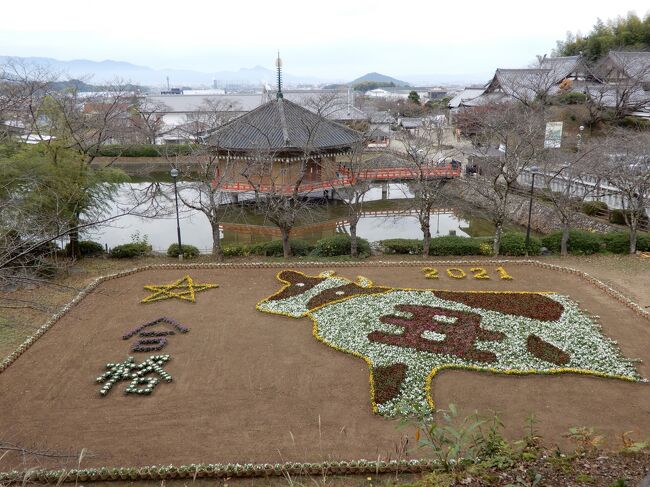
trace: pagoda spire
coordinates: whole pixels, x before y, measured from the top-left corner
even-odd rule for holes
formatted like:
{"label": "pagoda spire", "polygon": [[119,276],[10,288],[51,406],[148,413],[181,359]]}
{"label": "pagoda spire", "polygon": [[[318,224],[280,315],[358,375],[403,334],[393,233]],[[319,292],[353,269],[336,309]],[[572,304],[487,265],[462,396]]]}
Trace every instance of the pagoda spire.
{"label": "pagoda spire", "polygon": [[282,89],[282,59],[281,61],[279,50],[278,51],[278,56],[276,61],[277,73],[277,96],[276,94],[277,99],[279,99],[283,98]]}

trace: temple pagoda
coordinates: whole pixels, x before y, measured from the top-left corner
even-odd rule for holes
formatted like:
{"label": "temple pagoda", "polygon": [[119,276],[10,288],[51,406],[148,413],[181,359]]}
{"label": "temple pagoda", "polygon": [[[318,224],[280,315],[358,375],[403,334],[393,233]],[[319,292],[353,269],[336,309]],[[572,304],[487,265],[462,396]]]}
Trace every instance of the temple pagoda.
{"label": "temple pagoda", "polygon": [[347,184],[345,173],[337,161],[337,157],[350,153],[356,145],[362,143],[363,135],[355,130],[327,119],[316,113],[284,99],[282,92],[281,62],[278,56],[278,87],[276,98],[218,128],[205,140],[217,153],[219,160],[215,183],[225,190],[238,192],[255,191],[262,193],[306,193],[319,190],[328,190]]}

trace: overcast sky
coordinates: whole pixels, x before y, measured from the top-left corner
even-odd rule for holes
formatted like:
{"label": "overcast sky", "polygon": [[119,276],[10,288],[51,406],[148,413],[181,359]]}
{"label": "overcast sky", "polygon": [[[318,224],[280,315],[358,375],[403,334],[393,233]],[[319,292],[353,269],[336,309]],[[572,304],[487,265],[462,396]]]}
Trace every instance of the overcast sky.
{"label": "overcast sky", "polygon": [[23,2],[4,0],[0,20],[0,55],[53,57],[59,59],[120,60],[156,68],[182,68],[208,72],[260,65],[272,68],[276,49],[280,49],[286,71],[293,74],[334,79],[350,79],[372,70],[398,77],[426,74],[489,74],[497,67],[525,67],[539,54],[550,53],[557,39],[564,39],[568,30],[588,32],[598,17],[608,19],[633,11],[644,16],[650,9],[649,0],[515,1],[491,0],[452,1],[414,0],[408,2],[379,0],[275,1],[228,1],[216,0],[170,1],[114,0],[99,2],[88,0],[30,0],[26,6]]}

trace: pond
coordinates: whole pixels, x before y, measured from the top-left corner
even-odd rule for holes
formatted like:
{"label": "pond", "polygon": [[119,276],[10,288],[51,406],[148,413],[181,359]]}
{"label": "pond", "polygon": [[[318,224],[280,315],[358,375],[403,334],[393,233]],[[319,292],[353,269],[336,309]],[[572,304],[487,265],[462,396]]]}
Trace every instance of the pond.
{"label": "pond", "polygon": [[[173,185],[169,183],[154,183],[158,193],[154,212],[148,204],[146,212],[121,216],[105,226],[87,233],[82,237],[97,241],[111,248],[145,236],[155,251],[165,251],[170,244],[176,242],[176,220],[173,196]],[[418,219],[408,208],[408,201],[412,196],[404,183],[387,184],[375,184],[366,195],[364,202],[364,212],[358,224],[357,235],[372,242],[392,238],[422,238]],[[349,233],[349,224],[345,216],[345,206],[338,200],[326,201],[322,199],[315,200],[309,215],[301,220],[292,232],[292,238],[300,238],[313,242],[321,238],[341,233]],[[434,210],[430,223],[433,236],[456,235],[464,237],[493,236],[494,226],[477,210],[460,209],[460,205],[451,204]],[[224,243],[251,243],[280,238],[280,232],[276,227],[244,205],[234,205],[232,214],[227,216],[221,228],[221,236]],[[211,229],[206,216],[179,203],[182,242],[196,246],[203,252],[209,252],[212,245]],[[112,204],[110,210],[112,215],[119,215],[122,208],[126,208],[136,195],[140,198],[145,190],[152,190],[148,183],[121,184],[116,204]],[[189,188],[178,185],[187,199]]]}

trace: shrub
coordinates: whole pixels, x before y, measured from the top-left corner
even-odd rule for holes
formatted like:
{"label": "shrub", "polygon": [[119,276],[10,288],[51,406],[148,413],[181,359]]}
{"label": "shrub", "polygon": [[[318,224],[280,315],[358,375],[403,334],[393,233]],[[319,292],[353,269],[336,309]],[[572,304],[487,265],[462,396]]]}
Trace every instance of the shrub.
{"label": "shrub", "polygon": [[578,92],[568,92],[562,94],[558,96],[558,103],[568,105],[577,104],[581,104],[586,101],[587,97],[584,93]]}
{"label": "shrub", "polygon": [[236,244],[227,244],[222,246],[222,252],[225,257],[244,256],[249,255],[249,249],[247,245],[243,244],[239,244],[235,243]]}
{"label": "shrub", "polygon": [[[611,209],[609,215],[609,219],[610,223],[622,225],[627,225],[625,219],[626,213],[629,219],[630,212],[628,209],[625,213],[622,209]],[[648,220],[647,216],[642,215],[639,222],[647,222]]]}
{"label": "shrub", "polygon": [[[280,257],[284,256],[282,240],[271,240],[273,241],[264,242],[252,245],[248,249],[250,254],[276,257]],[[296,239],[294,240],[290,240],[290,244],[292,255],[297,256],[307,256],[312,248],[308,242],[300,239]]]}
{"label": "shrub", "polygon": [[650,252],[650,233],[637,233],[637,250],[640,251],[646,252]]}
{"label": "shrub", "polygon": [[151,246],[146,242],[133,242],[127,244],[119,245],[115,247],[111,250],[110,255],[113,258],[133,258],[143,256],[151,251]]}
{"label": "shrub", "polygon": [[[577,255],[589,255],[597,253],[602,250],[602,239],[600,235],[591,232],[579,230],[570,230],[567,245],[568,252]],[[560,252],[562,232],[556,231],[542,238],[542,244],[552,252],[556,253]]]}
{"label": "shrub", "polygon": [[[629,232],[608,232],[602,236],[606,250],[610,252],[623,254],[629,252],[629,239],[630,235]],[[642,251],[650,251],[650,233],[637,233],[637,250]]]}
{"label": "shrub", "polygon": [[634,129],[650,129],[650,121],[636,117],[628,116],[618,122],[618,125],[622,127]]}
{"label": "shrub", "polygon": [[[326,237],[318,240],[312,254],[316,256],[328,257],[346,255],[350,255],[351,249],[351,241],[350,236],[343,234],[339,234],[330,237]],[[371,254],[369,242],[363,238],[357,237],[357,245],[358,255],[361,257],[366,257]]]}
{"label": "shrub", "polygon": [[[517,232],[506,232],[501,236],[500,254],[510,256],[521,256],[526,254],[525,234]],[[538,255],[541,251],[542,242],[538,238],[531,236],[529,243],[529,255]]]}
{"label": "shrub", "polygon": [[423,242],[424,241],[416,239],[407,239],[398,238],[394,239],[388,239],[381,242],[382,250],[387,254],[422,254]]}
{"label": "shrub", "polygon": [[487,242],[481,242],[479,248],[481,256],[482,255],[491,256],[493,253],[493,245]]}
{"label": "shrub", "polygon": [[626,225],[625,217],[624,214],[623,210],[618,209],[614,209],[610,211],[609,216],[609,222],[614,224],[625,225]]}
{"label": "shrub", "polygon": [[[93,241],[83,240],[78,242],[81,256],[91,256],[100,255],[105,252],[103,244]],[[66,254],[69,252],[70,244],[69,242],[65,247]]]}
{"label": "shrub", "polygon": [[[183,244],[182,247],[183,259],[189,259],[197,257],[200,253],[198,247],[191,245]],[[170,257],[178,257],[180,252],[179,251],[179,245],[176,243],[170,245],[167,251],[167,255]]]}
{"label": "shrub", "polygon": [[582,212],[590,216],[593,216],[604,211],[608,211],[608,206],[605,202],[599,201],[585,201],[582,205]]}
{"label": "shrub", "polygon": [[456,236],[443,236],[432,238],[430,244],[429,255],[435,256],[456,255],[481,255],[481,246],[482,240],[472,238]]}

